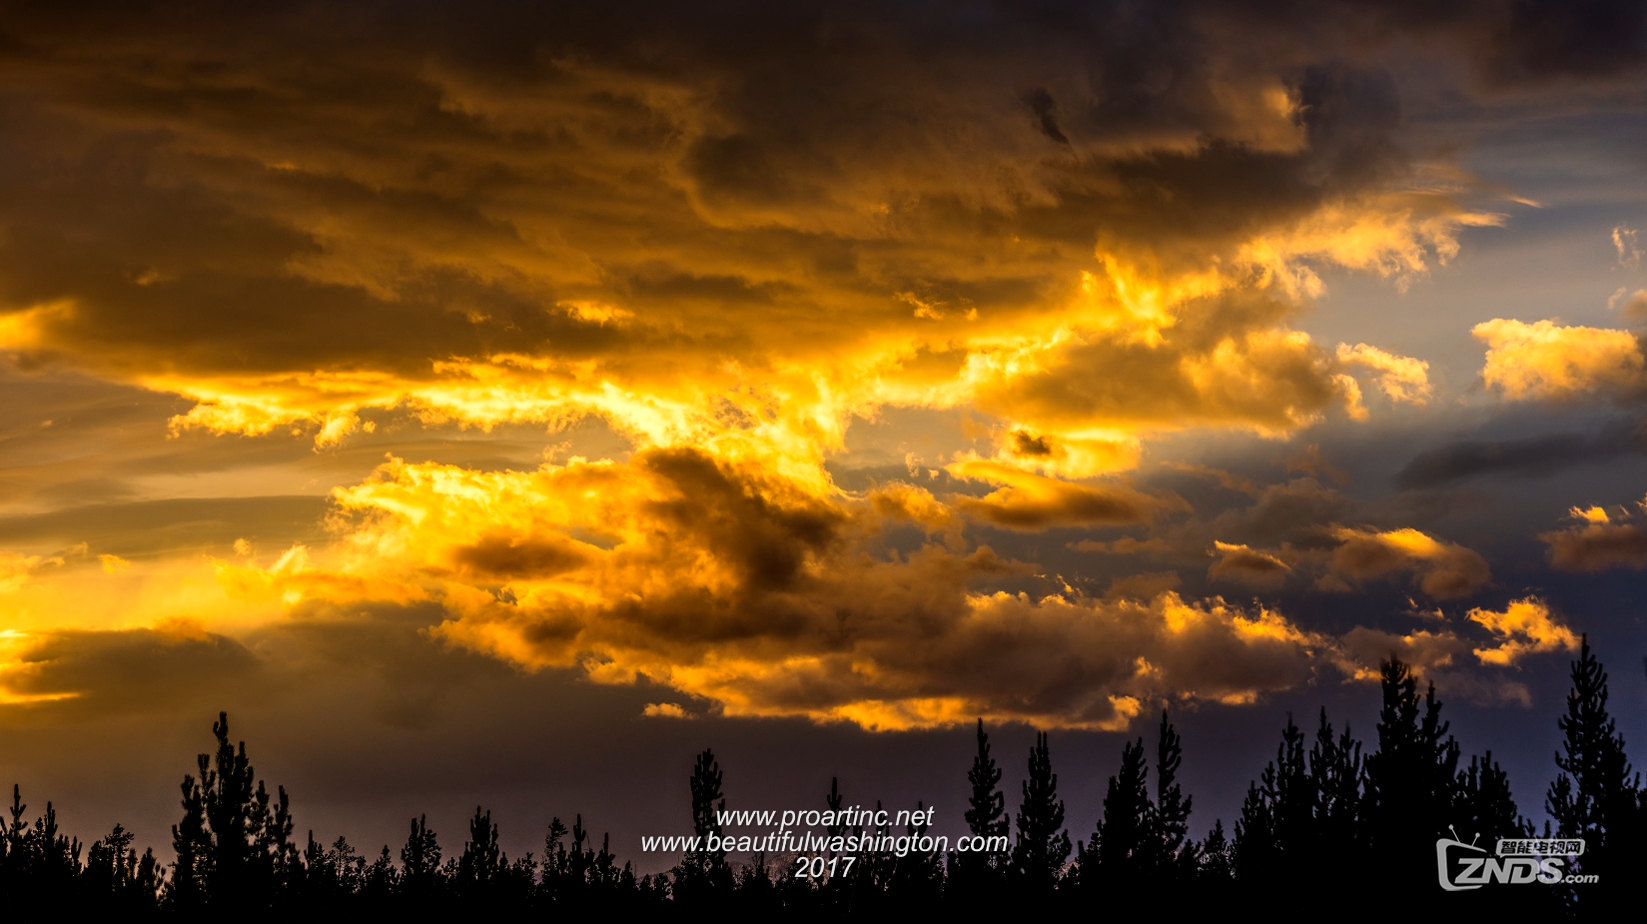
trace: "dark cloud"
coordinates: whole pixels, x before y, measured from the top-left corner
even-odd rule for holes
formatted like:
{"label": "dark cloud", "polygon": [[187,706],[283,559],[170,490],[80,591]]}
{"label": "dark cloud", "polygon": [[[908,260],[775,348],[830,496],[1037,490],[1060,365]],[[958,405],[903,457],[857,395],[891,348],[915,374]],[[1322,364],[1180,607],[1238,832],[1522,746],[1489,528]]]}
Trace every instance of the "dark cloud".
{"label": "dark cloud", "polygon": [[519,536],[501,532],[494,532],[481,538],[476,544],[455,549],[452,558],[462,568],[483,578],[543,578],[577,568],[586,563],[588,556],[581,544],[558,534],[545,537]]}
{"label": "dark cloud", "polygon": [[[457,15],[436,5],[248,8],[197,17],[160,3],[139,17],[105,6],[68,17],[48,6],[15,8],[0,66],[15,79],[5,115],[0,293],[11,306],[73,305],[39,320],[42,354],[133,375],[152,370],[162,349],[168,369],[219,374],[367,368],[427,379],[433,360],[511,351],[607,359],[716,336],[693,319],[695,302],[764,308],[761,326],[809,324],[819,309],[930,285],[964,294],[978,309],[1022,310],[1102,239],[1121,251],[1198,258],[1337,199],[1368,193],[1406,170],[1393,80],[1379,69],[1342,63],[1329,12],[1279,15],[1261,29],[1291,23],[1255,49],[1251,27],[1222,22],[1211,5],[984,5],[947,17],[915,4],[762,8],[733,2],[682,12],[656,3],[590,13],[492,4]],[[588,297],[654,309],[625,326],[597,323],[546,307]],[[943,254],[964,242],[1003,253],[991,266],[961,266]],[[1008,240],[1036,240],[1039,254],[1004,257]],[[1290,116],[1262,94],[1283,90],[1296,99]],[[1458,15],[1495,21],[1490,4]]]}
{"label": "dark cloud", "polygon": [[1214,552],[1219,558],[1209,569],[1208,576],[1213,579],[1224,578],[1234,579],[1253,586],[1274,589],[1283,584],[1292,570],[1288,564],[1276,556],[1241,545],[1217,543]]}
{"label": "dark cloud", "polygon": [[1498,82],[1515,83],[1562,78],[1604,78],[1638,71],[1647,57],[1647,8],[1641,4],[1608,0],[1523,0],[1496,5],[1503,11],[1489,42],[1479,53],[1486,72]]}
{"label": "dark cloud", "polygon": [[1548,556],[1552,565],[1562,570],[1584,572],[1599,572],[1613,568],[1626,567],[1638,570],[1647,569],[1647,533],[1636,523],[1592,523],[1586,525],[1541,534],[1539,538],[1549,545]]}
{"label": "dark cloud", "polygon": [[1494,474],[1533,478],[1546,477],[1580,464],[1604,462],[1622,455],[1647,453],[1647,433],[1640,418],[1624,418],[1611,421],[1593,438],[1580,433],[1561,433],[1503,441],[1465,441],[1422,452],[1411,459],[1394,477],[1395,484],[1402,489],[1434,488],[1461,482],[1475,477]]}
{"label": "dark cloud", "polygon": [[171,711],[186,703],[200,704],[209,689],[222,686],[256,687],[263,669],[260,660],[238,640],[204,631],[198,624],[178,620],[153,629],[99,632],[73,630],[53,631],[24,649],[1,681],[12,696],[38,699],[24,708],[45,709],[80,716],[126,712]]}
{"label": "dark cloud", "polygon": [[641,465],[671,488],[671,495],[648,504],[649,511],[736,571],[742,583],[760,591],[784,589],[795,582],[804,561],[834,546],[847,519],[838,511],[824,504],[792,497],[788,503],[770,501],[764,486],[719,465],[711,456],[689,449],[651,451],[641,457]]}

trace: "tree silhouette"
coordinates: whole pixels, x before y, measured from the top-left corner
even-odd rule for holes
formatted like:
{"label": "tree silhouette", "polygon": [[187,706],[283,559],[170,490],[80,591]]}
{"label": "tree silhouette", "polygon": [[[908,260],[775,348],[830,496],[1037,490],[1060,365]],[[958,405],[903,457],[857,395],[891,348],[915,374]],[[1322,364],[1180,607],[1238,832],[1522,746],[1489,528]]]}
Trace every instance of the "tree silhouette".
{"label": "tree silhouette", "polygon": [[697,756],[690,782],[694,832],[701,844],[683,859],[676,877],[676,897],[689,902],[708,901],[713,895],[729,893],[735,886],[735,879],[725,857],[725,850],[717,842],[712,849],[709,839],[719,840],[723,831],[718,814],[727,807],[722,791],[722,773],[711,749],[706,749]]}
{"label": "tree silhouette", "polygon": [[1144,872],[1149,861],[1148,840],[1152,826],[1153,814],[1148,796],[1146,764],[1142,738],[1124,745],[1119,773],[1109,778],[1101,818],[1078,862],[1079,874],[1089,882],[1124,880],[1138,876]]}
{"label": "tree silhouette", "polygon": [[[1446,834],[1453,819],[1459,748],[1440,717],[1441,704],[1431,683],[1421,703],[1416,691],[1416,681],[1407,665],[1393,658],[1380,664],[1382,705],[1377,730],[1379,748],[1364,760],[1368,844],[1378,857],[1398,856],[1416,840],[1428,841]],[[1439,888],[1433,875],[1415,865],[1394,874],[1390,882],[1398,895],[1438,893]]]}
{"label": "tree silhouette", "polygon": [[[1607,675],[1583,636],[1579,659],[1571,663],[1572,687],[1567,697],[1567,712],[1557,720],[1563,735],[1562,749],[1554,757],[1559,771],[1546,796],[1546,808],[1556,820],[1559,836],[1585,838],[1587,850],[1577,863],[1585,872],[1598,874],[1601,887],[1611,894],[1620,877],[1639,868],[1647,847],[1640,842],[1646,831],[1640,782],[1627,759],[1624,742],[1607,710],[1608,692]],[[1602,890],[1587,888],[1580,896],[1600,895]]]}
{"label": "tree silhouette", "polygon": [[[965,818],[970,836],[982,838],[1004,837],[1009,833],[1010,821],[1005,808],[1005,796],[998,786],[1003,774],[992,756],[988,737],[979,718],[976,729],[976,753],[967,775],[970,791]],[[973,851],[951,853],[948,859],[948,875],[951,892],[959,901],[977,903],[999,892],[999,880],[1005,869],[1002,855]]]}
{"label": "tree silhouette", "polygon": [[425,815],[411,820],[408,838],[399,855],[401,862],[401,890],[412,898],[426,902],[432,900],[438,893],[440,888],[441,852],[436,833],[428,828]]}
{"label": "tree silhouette", "polygon": [[1177,780],[1177,774],[1182,762],[1181,740],[1163,708],[1157,746],[1157,777],[1154,809],[1151,814],[1147,843],[1149,853],[1148,864],[1155,872],[1156,878],[1168,881],[1182,881],[1193,877],[1196,864],[1194,843],[1188,840],[1188,819],[1193,807],[1193,797],[1184,795]]}
{"label": "tree silhouette", "polygon": [[1316,848],[1322,857],[1330,857],[1336,865],[1349,865],[1361,854],[1360,836],[1363,811],[1362,784],[1364,765],[1361,743],[1354,738],[1348,725],[1336,739],[1324,707],[1320,713],[1316,737],[1309,756],[1309,777],[1315,796],[1315,812]]}
{"label": "tree silhouette", "polygon": [[1012,866],[1022,887],[1031,895],[1045,895],[1053,890],[1072,849],[1068,832],[1064,830],[1065,804],[1057,797],[1057,777],[1052,771],[1046,732],[1037,732],[1037,740],[1029,755],[1028,778],[1022,783],[1022,801],[1016,817],[1017,839],[1012,855]]}
{"label": "tree silhouette", "polygon": [[487,902],[492,898],[493,885],[505,877],[508,871],[507,859],[498,844],[498,826],[492,822],[490,810],[483,812],[478,804],[470,824],[470,837],[458,859],[453,884],[460,898],[470,904]]}
{"label": "tree silhouette", "polygon": [[87,898],[86,909],[128,917],[140,917],[155,909],[162,881],[162,872],[151,850],[146,850],[141,858],[131,846],[133,835],[117,823],[111,833],[90,845],[79,891]]}
{"label": "tree silhouette", "polygon": [[991,755],[988,737],[979,718],[976,732],[977,752],[967,777],[972,789],[964,818],[972,835],[984,837],[998,837],[1008,834],[1009,822],[1005,809],[1005,797],[998,787],[1002,774]]}
{"label": "tree silhouette", "polygon": [[1265,884],[1290,876],[1293,867],[1310,862],[1314,850],[1317,791],[1308,769],[1303,744],[1304,736],[1289,712],[1275,759],[1266,765],[1257,783],[1250,785],[1236,829],[1233,857],[1237,876],[1249,884]]}
{"label": "tree silhouette", "polygon": [[1454,829],[1468,837],[1505,838],[1531,835],[1530,825],[1519,815],[1511,793],[1507,774],[1493,759],[1489,750],[1484,755],[1471,757],[1470,765],[1459,773],[1455,792]]}
{"label": "tree silhouette", "polygon": [[287,795],[282,787],[273,803],[263,783],[257,781],[242,741],[237,748],[230,743],[226,712],[212,727],[218,744],[214,755],[198,755],[199,780],[186,774],[182,786],[184,817],[172,830],[177,857],[167,896],[168,905],[177,909],[193,909],[220,903],[239,908],[269,908],[274,903],[282,872],[298,864],[296,845],[291,841],[292,823]]}

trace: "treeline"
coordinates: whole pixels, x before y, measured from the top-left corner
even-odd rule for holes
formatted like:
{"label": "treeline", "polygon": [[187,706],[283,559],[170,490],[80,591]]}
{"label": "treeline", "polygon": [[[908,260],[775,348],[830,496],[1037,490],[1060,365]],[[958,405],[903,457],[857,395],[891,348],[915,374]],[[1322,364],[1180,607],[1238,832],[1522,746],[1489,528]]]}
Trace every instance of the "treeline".
{"label": "treeline", "polygon": [[[1607,677],[1585,640],[1573,669],[1556,769],[1542,806],[1554,820],[1535,830],[1518,809],[1506,774],[1489,753],[1463,759],[1431,685],[1422,695],[1408,667],[1395,659],[1383,664],[1376,740],[1364,743],[1322,713],[1308,731],[1288,719],[1273,759],[1251,785],[1232,831],[1219,821],[1199,840],[1191,835],[1192,799],[1179,785],[1180,739],[1163,711],[1150,760],[1143,737],[1126,744],[1094,829],[1071,839],[1045,733],[1032,747],[1016,813],[1009,815],[999,767],[980,721],[965,820],[972,836],[1007,838],[1011,849],[1001,854],[910,852],[813,863],[835,874],[807,877],[790,856],[755,855],[735,864],[723,851],[697,850],[666,873],[639,876],[582,825],[551,821],[541,855],[505,856],[489,811],[477,808],[460,852],[445,854],[425,818],[412,819],[404,846],[367,858],[340,837],[330,845],[296,840],[287,792],[257,782],[243,744],[231,745],[226,714],[213,727],[218,746],[181,785],[183,816],[172,829],[173,863],[163,866],[121,827],[87,847],[60,832],[52,805],[30,823],[16,786],[0,850],[0,906],[15,914],[79,912],[134,918],[382,913],[413,917],[481,912],[676,909],[694,905],[740,917],[765,913],[836,915],[943,909],[979,913],[1220,908],[1233,902],[1272,909],[1276,917],[1367,919],[1442,905],[1561,915],[1602,908],[1635,891],[1634,876],[1647,856],[1647,797],[1607,709]],[[1443,893],[1437,879],[1436,840],[1456,835],[1462,841],[1541,836],[1582,837],[1587,849],[1565,871],[1599,878],[1592,884],[1492,884],[1478,891]],[[690,780],[695,835],[721,837],[722,775],[711,751],[702,753]],[[925,835],[925,826],[895,832],[833,826],[829,836]],[[823,802],[832,811],[849,804],[835,781]]]}

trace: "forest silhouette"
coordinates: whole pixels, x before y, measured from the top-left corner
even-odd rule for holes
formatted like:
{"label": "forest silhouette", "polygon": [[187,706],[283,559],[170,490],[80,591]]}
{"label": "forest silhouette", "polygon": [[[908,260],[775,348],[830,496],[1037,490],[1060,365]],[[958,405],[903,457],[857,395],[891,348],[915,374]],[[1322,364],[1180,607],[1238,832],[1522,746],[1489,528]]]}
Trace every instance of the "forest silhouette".
{"label": "forest silhouette", "polygon": [[[329,845],[296,839],[288,794],[257,780],[243,743],[233,744],[226,713],[212,726],[217,745],[181,783],[181,818],[171,829],[172,863],[132,848],[133,835],[120,826],[88,846],[60,831],[52,803],[31,821],[16,785],[0,845],[0,907],[20,916],[73,913],[141,920],[390,914],[413,918],[488,913],[706,910],[742,918],[758,914],[810,917],[948,911],[965,915],[1104,912],[1123,915],[1252,907],[1280,919],[1382,920],[1420,910],[1471,910],[1587,917],[1637,893],[1633,875],[1647,858],[1647,796],[1607,708],[1607,676],[1585,639],[1571,669],[1572,686],[1558,726],[1563,736],[1543,806],[1554,821],[1535,831],[1514,802],[1507,775],[1489,752],[1464,760],[1432,685],[1421,693],[1410,667],[1393,658],[1381,664],[1381,706],[1374,739],[1364,743],[1321,713],[1309,731],[1287,718],[1274,757],[1251,784],[1231,829],[1218,820],[1199,840],[1190,831],[1193,800],[1179,785],[1180,739],[1165,710],[1156,729],[1152,767],[1143,736],[1126,743],[1092,830],[1070,830],[1046,733],[1037,734],[1015,813],[1000,786],[1003,773],[979,720],[965,821],[971,834],[1010,841],[1004,853],[865,853],[835,875],[807,879],[789,858],[758,853],[734,863],[722,850],[690,850],[669,872],[639,876],[576,816],[569,829],[558,817],[549,823],[541,855],[505,856],[490,812],[477,806],[459,852],[446,854],[425,816],[411,820],[405,845],[368,858],[340,837]],[[1437,881],[1436,840],[1453,836],[1466,843],[1518,837],[1584,838],[1587,848],[1564,871],[1598,877],[1592,884],[1493,884],[1475,891],[1444,892]],[[711,750],[699,754],[689,781],[694,834],[721,836],[722,772]],[[925,834],[925,825],[894,832],[833,825],[829,836]],[[821,802],[836,812],[847,802],[836,779]]]}

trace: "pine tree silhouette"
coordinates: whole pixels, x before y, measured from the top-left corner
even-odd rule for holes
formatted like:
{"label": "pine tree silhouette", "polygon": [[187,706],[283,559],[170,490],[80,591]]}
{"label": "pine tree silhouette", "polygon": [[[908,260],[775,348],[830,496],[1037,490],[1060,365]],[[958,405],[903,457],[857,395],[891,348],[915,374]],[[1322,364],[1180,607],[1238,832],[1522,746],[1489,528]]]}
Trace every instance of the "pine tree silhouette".
{"label": "pine tree silhouette", "polygon": [[[967,810],[964,814],[970,836],[977,838],[1006,838],[1011,822],[1005,810],[1005,797],[999,786],[1003,773],[991,755],[989,740],[980,718],[976,727],[976,753],[967,775],[970,791]],[[1000,892],[1000,880],[1005,871],[1005,856],[975,850],[951,853],[948,859],[948,880],[951,896],[958,906],[971,905],[971,910],[978,911],[977,902],[992,901]]]}
{"label": "pine tree silhouette", "polygon": [[492,822],[490,810],[483,812],[478,804],[470,824],[470,836],[459,857],[453,884],[460,900],[471,908],[477,905],[490,905],[494,899],[494,885],[505,876],[508,870],[507,858],[498,845],[498,826]]}
{"label": "pine tree silhouette", "polygon": [[133,834],[117,823],[111,833],[90,845],[79,891],[86,898],[83,911],[128,917],[145,917],[157,908],[162,873],[150,849],[140,858],[132,847]]}
{"label": "pine tree silhouette", "polygon": [[425,815],[411,820],[409,835],[399,854],[401,863],[400,890],[408,899],[407,905],[427,907],[437,902],[442,892],[441,863],[441,852],[436,833],[428,829]]}
{"label": "pine tree silhouette", "polygon": [[[1142,738],[1124,745],[1119,773],[1109,778],[1101,818],[1082,855],[1081,875],[1090,879],[1088,872],[1097,872],[1099,881],[1114,882],[1134,879],[1144,873],[1150,858],[1148,842],[1153,820],[1147,785],[1147,769]],[[1090,862],[1094,869],[1085,868]]]}
{"label": "pine tree silhouette", "polygon": [[1064,829],[1065,805],[1057,796],[1057,777],[1052,771],[1046,732],[1037,732],[1037,741],[1029,755],[1028,778],[1022,783],[1022,801],[1016,817],[1017,839],[1012,855],[1012,866],[1019,884],[1031,896],[1047,896],[1055,887],[1072,848],[1068,833]]}
{"label": "pine tree silhouette", "polygon": [[177,857],[166,897],[168,906],[182,911],[220,904],[246,909],[272,908],[282,888],[282,875],[298,863],[296,846],[291,840],[292,825],[288,799],[282,787],[273,805],[264,784],[256,780],[242,741],[237,749],[230,741],[226,712],[212,727],[218,744],[214,755],[198,755],[199,780],[186,774],[182,786],[184,817],[172,830]]}
{"label": "pine tree silhouette", "polygon": [[1479,836],[1490,839],[1531,836],[1531,825],[1519,815],[1510,788],[1507,773],[1496,763],[1490,750],[1481,756],[1472,756],[1469,766],[1459,772],[1455,795],[1453,829],[1468,837]]}
{"label": "pine tree silhouette", "polygon": [[[1459,747],[1448,733],[1448,724],[1440,719],[1441,704],[1431,683],[1420,705],[1415,679],[1407,666],[1393,657],[1381,665],[1382,706],[1377,729],[1379,748],[1364,760],[1368,842],[1375,858],[1398,857],[1416,841],[1429,841],[1442,836],[1453,819]],[[1413,865],[1390,880],[1400,894],[1439,892],[1435,877]]]}
{"label": "pine tree silhouette", "polygon": [[1302,732],[1289,712],[1275,759],[1266,765],[1257,783],[1250,785],[1236,829],[1233,857],[1236,873],[1244,883],[1262,888],[1287,878],[1296,877],[1312,864],[1315,853],[1315,821],[1318,793],[1306,763]]}
{"label": "pine tree silhouette", "polygon": [[1316,847],[1321,857],[1338,866],[1353,866],[1360,862],[1361,853],[1360,837],[1363,812],[1362,787],[1363,767],[1362,744],[1354,738],[1348,725],[1336,739],[1325,709],[1321,709],[1315,741],[1309,756],[1309,776],[1316,800]]}
{"label": "pine tree silhouette", "polygon": [[1233,846],[1229,843],[1220,818],[1198,847],[1196,853],[1198,878],[1201,885],[1200,892],[1209,898],[1223,895],[1234,880]]}
{"label": "pine tree silhouette", "polygon": [[712,849],[709,845],[711,837],[718,842],[723,830],[718,815],[727,806],[722,791],[722,773],[711,749],[706,749],[698,755],[690,781],[694,834],[702,840],[698,849],[691,852],[684,858],[676,877],[676,898],[690,903],[707,902],[714,896],[727,894],[734,888],[735,880],[725,857],[725,850],[717,843]]}
{"label": "pine tree silhouette", "polygon": [[1005,797],[998,787],[1002,774],[991,755],[988,737],[979,718],[976,732],[977,750],[972,767],[967,776],[971,789],[965,820],[972,835],[986,838],[1003,836],[1008,833],[1009,823],[1005,809]]}
{"label": "pine tree silhouette", "polygon": [[1152,869],[1155,880],[1171,883],[1193,880],[1197,864],[1195,844],[1188,837],[1188,820],[1193,808],[1193,797],[1184,795],[1177,780],[1177,774],[1182,762],[1181,740],[1163,708],[1157,746],[1155,805],[1150,816],[1147,865]]}
{"label": "pine tree silhouette", "polygon": [[1628,761],[1623,740],[1607,710],[1608,692],[1607,675],[1583,636],[1579,659],[1571,663],[1572,687],[1567,697],[1567,711],[1557,722],[1563,734],[1562,750],[1554,755],[1559,772],[1546,795],[1546,809],[1557,820],[1557,833],[1563,837],[1580,837],[1586,841],[1585,854],[1576,861],[1575,867],[1600,876],[1600,890],[1590,885],[1576,895],[1581,900],[1603,900],[1623,884],[1619,880],[1640,867],[1647,854],[1647,846],[1640,843],[1647,830],[1644,824],[1641,784]]}

